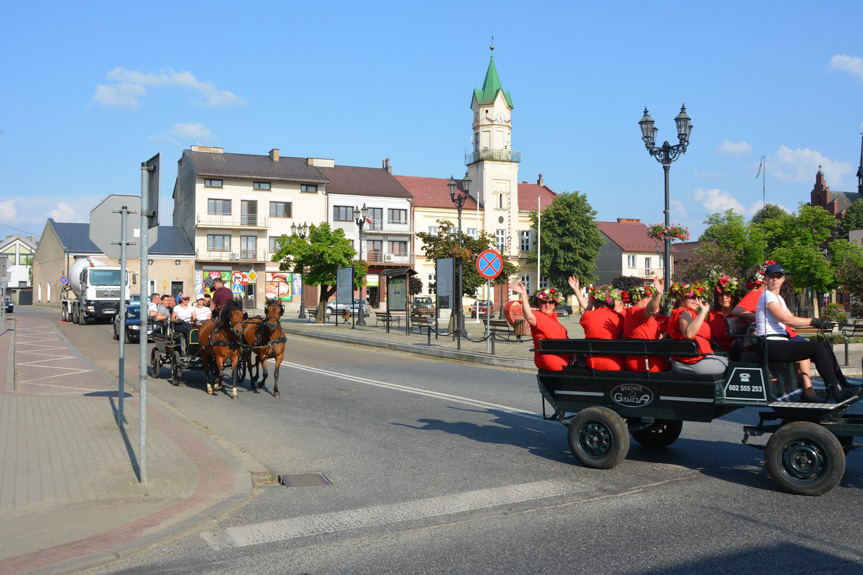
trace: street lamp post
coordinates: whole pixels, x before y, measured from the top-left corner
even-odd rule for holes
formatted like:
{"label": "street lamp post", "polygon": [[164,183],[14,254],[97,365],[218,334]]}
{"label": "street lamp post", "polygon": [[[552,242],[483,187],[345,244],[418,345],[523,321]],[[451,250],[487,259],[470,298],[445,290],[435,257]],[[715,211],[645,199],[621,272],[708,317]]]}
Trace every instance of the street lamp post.
{"label": "street lamp post", "polygon": [[[306,319],[304,301],[305,297],[303,279],[303,274],[301,271],[300,276],[300,309],[298,319]],[[297,226],[294,221],[291,226],[292,235],[296,235],[305,240],[308,233],[308,226],[305,222],[302,226]]]}
{"label": "street lamp post", "polygon": [[[459,190],[457,183],[451,175],[448,185],[451,200],[457,208],[458,214],[458,247],[462,248],[462,212],[463,206],[469,196],[469,192],[471,181],[467,176],[462,181],[463,189]],[[462,266],[462,258],[458,257],[458,277],[456,298],[455,302],[457,306],[457,320],[456,331],[458,335],[458,341],[457,348],[460,349],[460,338],[467,335],[464,323],[463,307],[462,302],[463,283]]]}
{"label": "street lamp post", "polygon": [[[368,213],[368,209],[365,202],[360,210],[355,207],[353,214],[359,230],[359,261],[363,261],[362,242],[363,229],[367,219]],[[361,284],[358,311],[359,317],[357,321],[357,325],[364,326],[366,325],[363,307],[365,299],[363,286]]]}
{"label": "street lamp post", "polygon": [[[664,215],[666,228],[670,226],[669,197],[669,175],[671,163],[684,153],[689,143],[689,137],[693,126],[690,118],[686,113],[684,104],[675,119],[679,141],[678,145],[670,145],[667,140],[660,146],[655,146],[655,137],[658,130],[654,125],[654,121],[649,115],[646,107],[643,116],[639,123],[642,134],[642,138],[650,155],[662,164],[664,172],[665,196],[665,206]],[[670,238],[664,237],[664,290],[668,290],[670,286]]]}

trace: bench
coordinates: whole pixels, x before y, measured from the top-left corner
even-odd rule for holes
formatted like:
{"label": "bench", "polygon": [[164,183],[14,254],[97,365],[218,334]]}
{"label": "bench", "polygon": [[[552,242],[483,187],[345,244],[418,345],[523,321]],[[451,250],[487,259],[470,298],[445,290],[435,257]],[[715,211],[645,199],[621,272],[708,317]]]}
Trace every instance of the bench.
{"label": "bench", "polygon": [[428,333],[429,329],[434,329],[434,317],[424,315],[410,314],[410,331],[416,328],[422,333]]}
{"label": "bench", "polygon": [[[494,319],[489,319],[489,328],[490,336],[498,340],[510,341],[510,338],[514,336],[514,332],[512,328],[506,320]],[[521,336],[518,336],[517,340],[521,340]]]}
{"label": "bench", "polygon": [[310,307],[312,308],[307,308],[305,309],[307,316],[307,321],[310,323],[316,321],[317,317],[318,307]]}
{"label": "bench", "polygon": [[849,366],[849,340],[854,337],[863,337],[863,323],[857,322],[853,323],[847,322],[849,323],[839,323],[838,328],[844,340],[845,356],[844,366]]}
{"label": "bench", "polygon": [[376,322],[375,326],[382,322],[387,325],[389,325],[394,322],[400,325],[401,317],[393,315],[388,312],[375,312]]}

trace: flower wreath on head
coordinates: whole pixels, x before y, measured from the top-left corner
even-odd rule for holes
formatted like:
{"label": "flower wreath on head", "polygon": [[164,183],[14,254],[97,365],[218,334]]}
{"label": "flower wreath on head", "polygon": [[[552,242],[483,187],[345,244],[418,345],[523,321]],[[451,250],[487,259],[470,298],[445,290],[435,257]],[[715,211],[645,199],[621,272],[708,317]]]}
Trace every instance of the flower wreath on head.
{"label": "flower wreath on head", "polygon": [[702,299],[709,290],[708,286],[699,282],[694,282],[690,284],[681,284],[676,282],[671,285],[668,293],[676,299],[691,298],[697,298]]}
{"label": "flower wreath on head", "polygon": [[549,289],[539,290],[531,297],[537,306],[539,303],[551,301],[556,305],[560,305],[563,300],[562,294],[553,288],[547,288]]}
{"label": "flower wreath on head", "polygon": [[588,287],[588,293],[589,297],[593,298],[598,304],[605,305],[612,307],[615,301],[623,301],[622,292],[619,290],[608,285],[600,286],[594,286],[592,285]]}
{"label": "flower wreath on head", "polygon": [[764,262],[755,272],[749,282],[744,285],[747,290],[753,290],[763,285],[766,274],[766,269],[768,266],[776,264],[775,260],[770,259]]}
{"label": "flower wreath on head", "polygon": [[713,285],[713,291],[718,294],[723,295],[729,295],[733,297],[739,297],[741,287],[738,278],[724,274],[722,275],[715,278],[711,278],[709,285]]}
{"label": "flower wreath on head", "polygon": [[655,295],[656,291],[652,285],[644,285],[644,286],[632,288],[629,291],[629,295],[632,303],[636,303],[640,301],[645,298],[651,298]]}

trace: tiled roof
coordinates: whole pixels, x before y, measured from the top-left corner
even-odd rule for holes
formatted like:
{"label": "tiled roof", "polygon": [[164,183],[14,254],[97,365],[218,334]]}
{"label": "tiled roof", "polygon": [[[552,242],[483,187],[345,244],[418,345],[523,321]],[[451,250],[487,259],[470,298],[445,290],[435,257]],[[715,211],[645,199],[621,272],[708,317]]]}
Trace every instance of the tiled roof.
{"label": "tiled roof", "polygon": [[411,194],[405,188],[387,169],[336,165],[332,168],[321,167],[317,168],[329,181],[326,188],[328,194],[351,194],[384,197],[405,198],[411,198]]}
{"label": "tiled roof", "polygon": [[[449,195],[448,178],[436,178],[405,176],[393,176],[414,198],[413,207],[430,208],[445,208],[456,209]],[[464,210],[476,209],[476,203],[472,197],[468,197],[463,207]],[[462,190],[461,180],[456,180],[458,184],[458,189]]]}
{"label": "tiled roof", "polygon": [[541,208],[544,209],[550,205],[556,195],[553,191],[544,185],[524,183],[526,182],[518,183],[518,207],[519,211],[536,211],[538,208],[538,197],[541,201]]}
{"label": "tiled roof", "polygon": [[[86,253],[101,254],[101,250],[89,239],[89,223],[72,223],[56,222],[52,219],[47,220],[57,234],[61,243],[69,252],[78,253]],[[155,244],[148,250],[151,255],[189,256],[195,256],[195,250],[182,228],[173,226],[160,226],[158,230],[158,238]],[[133,252],[137,254],[137,247],[132,247]]]}
{"label": "tiled roof", "polygon": [[853,192],[831,191],[832,200],[834,201],[837,209],[837,213],[840,214],[846,210],[856,201],[862,197],[859,193]]}
{"label": "tiled roof", "polygon": [[638,222],[606,222],[596,221],[597,225],[602,233],[603,233],[623,250],[629,252],[655,252],[657,243],[662,244],[656,240],[652,239],[648,236],[648,230],[645,224]]}
{"label": "tiled roof", "polygon": [[309,165],[305,158],[280,157],[278,162],[274,162],[268,155],[257,155],[230,153],[217,153],[188,150],[184,150],[183,157],[188,158],[196,175],[201,176],[211,176],[249,178],[259,178],[263,180],[283,180],[320,183],[327,183],[327,180],[316,167]]}

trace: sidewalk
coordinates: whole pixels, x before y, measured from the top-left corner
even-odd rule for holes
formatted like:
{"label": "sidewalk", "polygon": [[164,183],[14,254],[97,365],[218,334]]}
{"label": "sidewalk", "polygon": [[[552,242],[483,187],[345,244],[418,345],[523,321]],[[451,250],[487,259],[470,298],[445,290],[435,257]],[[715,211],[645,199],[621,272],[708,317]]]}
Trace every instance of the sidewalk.
{"label": "sidewalk", "polygon": [[252,491],[251,473],[239,460],[199,430],[183,421],[150,396],[147,408],[147,485],[138,482],[139,439],[137,391],[127,388],[124,404],[125,426],[116,425],[117,384],[73,348],[49,320],[19,315],[8,316],[4,332],[0,333],[0,477],[0,574],[25,572],[56,573],[81,570],[125,555],[187,530],[239,504]]}

